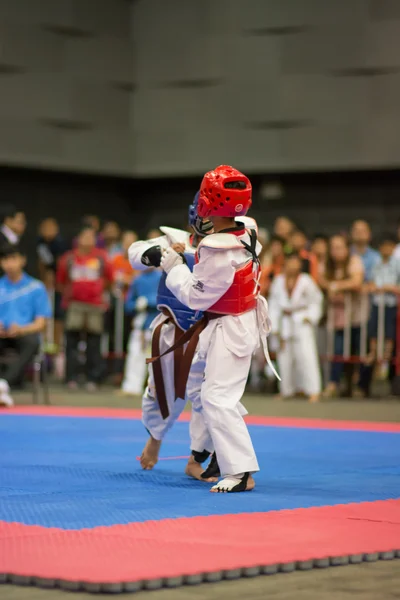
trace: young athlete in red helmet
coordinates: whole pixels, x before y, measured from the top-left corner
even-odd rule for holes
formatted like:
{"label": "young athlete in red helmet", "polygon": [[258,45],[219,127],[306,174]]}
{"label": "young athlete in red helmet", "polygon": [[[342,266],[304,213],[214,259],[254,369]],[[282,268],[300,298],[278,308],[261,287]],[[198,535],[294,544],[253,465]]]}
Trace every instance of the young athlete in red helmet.
{"label": "young athlete in red helmet", "polygon": [[[166,284],[179,300],[191,308],[206,312],[197,331],[201,331],[197,351],[204,356],[206,363],[204,379],[201,391],[201,400],[205,418],[214,446],[220,468],[222,479],[210,490],[214,492],[241,492],[253,489],[255,484],[252,474],[260,470],[248,430],[239,407],[249,373],[252,355],[262,340],[267,358],[266,338],[270,329],[267,303],[259,294],[259,266],[258,255],[262,247],[257,240],[256,225],[254,221],[245,217],[252,203],[252,188],[249,179],[239,171],[229,166],[223,165],[205,174],[201,185],[197,209],[198,217],[210,219],[214,226],[214,233],[202,240],[197,251],[197,260],[192,273],[184,263],[183,257],[170,248],[163,255],[161,266],[168,273]],[[238,217],[244,217],[242,222]]]}

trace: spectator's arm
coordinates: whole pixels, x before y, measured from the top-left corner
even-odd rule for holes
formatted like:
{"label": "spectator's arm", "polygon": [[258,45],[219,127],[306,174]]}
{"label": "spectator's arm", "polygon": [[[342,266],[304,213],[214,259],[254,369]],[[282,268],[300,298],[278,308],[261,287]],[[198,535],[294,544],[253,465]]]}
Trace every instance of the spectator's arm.
{"label": "spectator's arm", "polygon": [[312,278],[315,282],[318,282],[319,276],[319,266],[317,257],[314,253],[310,252],[309,256],[310,266],[310,274]]}
{"label": "spectator's arm", "polygon": [[322,316],[323,312],[323,295],[319,288],[313,279],[310,277],[308,290],[307,291],[307,305],[306,318],[311,324],[316,325],[318,324]]}
{"label": "spectator's arm", "polygon": [[263,267],[261,271],[260,282],[260,294],[265,297],[267,296],[271,285],[271,266],[266,266],[268,267]]}
{"label": "spectator's arm", "polygon": [[269,297],[268,301],[269,313],[270,320],[271,318],[272,327],[271,334],[277,335],[279,332],[282,315],[282,309],[279,296],[279,276],[274,278],[271,285]]}
{"label": "spectator's arm", "polygon": [[111,262],[107,259],[105,260],[104,269],[104,276],[105,284],[107,289],[111,289],[110,288],[114,282],[114,275],[115,275],[113,266]]}
{"label": "spectator's arm", "polygon": [[33,313],[35,316],[33,322],[25,326],[19,327],[19,335],[26,335],[40,333],[45,329],[47,319],[52,318],[52,310],[47,292],[44,286],[40,283],[40,287],[36,290],[32,299],[33,305]]}
{"label": "spectator's arm", "polygon": [[365,274],[363,265],[361,260],[358,256],[354,256],[350,259],[349,270],[349,278],[339,281],[331,282],[329,289],[334,292],[360,292],[362,289],[364,281],[364,276]]}
{"label": "spectator's arm", "polygon": [[22,336],[42,333],[45,329],[46,325],[46,318],[39,316],[33,322],[28,325],[20,327],[18,331],[20,336]]}
{"label": "spectator's arm", "polygon": [[64,288],[68,282],[68,270],[67,266],[68,256],[68,252],[59,259],[57,267],[56,276],[56,286],[58,290],[62,292]]}

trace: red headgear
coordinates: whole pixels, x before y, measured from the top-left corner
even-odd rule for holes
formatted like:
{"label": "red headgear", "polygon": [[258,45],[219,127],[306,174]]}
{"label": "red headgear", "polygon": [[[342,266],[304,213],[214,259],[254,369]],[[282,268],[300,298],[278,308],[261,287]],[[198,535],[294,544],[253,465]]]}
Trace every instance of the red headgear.
{"label": "red headgear", "polygon": [[211,216],[218,216],[232,218],[246,215],[252,203],[252,187],[248,178],[242,173],[231,166],[221,165],[215,169],[206,173],[201,184],[197,210],[198,215],[203,218]]}

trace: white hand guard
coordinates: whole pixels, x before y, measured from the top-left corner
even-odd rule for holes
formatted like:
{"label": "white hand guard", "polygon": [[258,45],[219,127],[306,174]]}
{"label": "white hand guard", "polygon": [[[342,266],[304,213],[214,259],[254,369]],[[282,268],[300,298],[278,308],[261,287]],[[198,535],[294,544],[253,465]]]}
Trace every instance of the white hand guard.
{"label": "white hand guard", "polygon": [[184,264],[184,260],[176,251],[171,248],[168,248],[163,255],[161,261],[161,268],[168,274],[174,267],[179,265]]}

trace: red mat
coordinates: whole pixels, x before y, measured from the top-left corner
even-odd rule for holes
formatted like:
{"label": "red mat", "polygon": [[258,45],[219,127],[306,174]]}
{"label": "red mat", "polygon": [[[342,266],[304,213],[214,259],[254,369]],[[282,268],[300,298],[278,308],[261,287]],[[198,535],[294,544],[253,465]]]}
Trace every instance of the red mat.
{"label": "red mat", "polygon": [[33,582],[46,580],[50,586],[64,582],[82,582],[98,584],[98,591],[108,590],[107,584],[117,583],[116,592],[132,589],[133,582],[158,581],[161,587],[165,580],[183,582],[185,577],[200,575],[199,581],[207,580],[207,574],[217,573],[220,578],[238,570],[256,568],[252,574],[268,571],[267,567],[284,570],[286,565],[302,568],[329,565],[319,561],[341,556],[347,563],[353,557],[368,559],[368,555],[379,557],[379,553],[386,553],[387,559],[400,555],[400,500],[390,500],[377,502],[263,513],[203,517],[136,523],[76,531],[71,531],[0,522],[0,573],[11,573],[15,576],[34,577]]}
{"label": "red mat", "polygon": [[[334,430],[365,431],[395,433],[400,433],[400,423],[382,422],[354,421],[320,419],[314,418],[300,418],[253,416],[249,415],[244,418],[249,425],[271,426],[282,427]],[[3,414],[37,415],[41,416],[105,418],[135,419],[141,420],[142,412],[140,409],[134,409],[71,407],[40,406],[17,406],[6,410]],[[181,414],[180,421],[189,422],[191,412],[185,412]]]}

